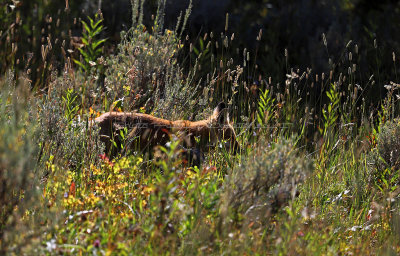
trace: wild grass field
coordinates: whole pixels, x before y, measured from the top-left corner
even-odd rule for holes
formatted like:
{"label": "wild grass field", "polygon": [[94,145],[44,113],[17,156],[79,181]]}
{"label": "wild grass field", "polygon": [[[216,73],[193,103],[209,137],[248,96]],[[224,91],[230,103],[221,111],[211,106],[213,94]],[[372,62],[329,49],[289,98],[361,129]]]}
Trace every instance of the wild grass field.
{"label": "wild grass field", "polygon": [[[257,59],[265,57],[244,48],[234,48],[235,34],[228,31],[230,15],[226,15],[225,33],[207,32],[194,39],[187,37],[185,32],[192,5],[178,18],[176,28],[164,27],[165,1],[160,1],[150,27],[143,24],[143,1],[132,0],[132,26],[121,34],[121,39],[111,52],[105,45],[109,39],[103,37],[104,21],[101,13],[73,21],[68,15],[68,5],[56,15],[46,15],[46,27],[36,36],[19,39],[40,45],[39,57],[33,70],[30,65],[32,57],[28,52],[22,59],[17,56],[19,29],[25,29],[18,17],[0,36],[1,55],[9,67],[0,77],[0,255],[372,255],[396,255],[400,253],[400,211],[399,207],[400,181],[400,138],[398,60],[394,49],[391,58],[393,77],[383,77],[379,40],[371,40],[370,45],[359,45],[352,41],[341,42],[340,58],[331,60],[329,42],[323,32],[318,47],[327,53],[329,69],[322,73],[291,67],[288,56],[299,49],[286,49],[282,54],[286,71],[285,77],[271,77],[260,74]],[[237,155],[219,145],[207,152],[200,166],[192,166],[186,162],[179,140],[173,140],[164,147],[159,147],[152,158],[140,152],[125,151],[116,158],[109,158],[99,138],[99,129],[92,121],[101,114],[110,110],[145,113],[171,120],[200,120],[208,117],[219,102],[226,102],[241,148]],[[58,36],[50,33],[53,28],[70,24],[83,30],[81,37],[75,39],[66,30]],[[369,64],[376,68],[370,73],[359,68],[361,51],[367,51],[376,57]],[[265,35],[261,29],[254,37],[255,44],[259,44]],[[0,4],[5,14],[8,9]]]}

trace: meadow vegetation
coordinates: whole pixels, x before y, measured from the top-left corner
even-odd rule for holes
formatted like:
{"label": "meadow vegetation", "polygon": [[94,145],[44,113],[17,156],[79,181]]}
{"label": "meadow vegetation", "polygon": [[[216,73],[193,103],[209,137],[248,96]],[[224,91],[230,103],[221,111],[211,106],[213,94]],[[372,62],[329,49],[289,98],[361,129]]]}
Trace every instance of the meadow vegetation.
{"label": "meadow vegetation", "polygon": [[[396,53],[391,56],[395,77],[384,77],[379,70],[379,41],[373,39],[367,47],[376,52],[376,60],[368,63],[379,71],[370,74],[361,74],[357,57],[361,48],[355,41],[342,42],[341,57],[322,73],[290,67],[287,61],[285,77],[265,77],[258,72],[257,53],[231,47],[236,35],[228,31],[230,15],[226,16],[225,33],[205,33],[194,40],[184,35],[192,5],[178,19],[175,28],[164,28],[165,0],[160,0],[150,27],[143,24],[143,1],[132,0],[132,26],[121,34],[121,39],[114,52],[108,51],[105,46],[108,39],[103,37],[103,17],[100,12],[74,23],[68,13],[68,6],[55,17],[47,16],[45,29],[41,35],[29,35],[30,40],[41,45],[39,55],[20,57],[16,55],[18,43],[13,37],[20,20],[12,21],[0,37],[0,55],[8,61],[1,65],[0,98],[0,254],[15,255],[177,255],[263,255],[268,254],[291,255],[371,255],[400,254],[400,211],[399,207],[400,181],[400,152],[399,85],[397,80]],[[187,166],[178,140],[173,140],[164,147],[159,147],[151,160],[139,152],[126,152],[113,159],[108,158],[99,139],[99,130],[91,121],[102,113],[109,111],[136,111],[170,119],[200,120],[210,115],[213,108],[223,100],[229,107],[229,114],[234,123],[241,150],[236,156],[219,145],[207,153],[201,166]],[[83,32],[79,42],[73,42],[68,25],[79,27]],[[1,17],[6,25],[15,10],[0,4],[5,14]],[[317,48],[329,52],[329,45],[324,33]],[[261,29],[254,37],[255,44],[260,43],[265,35]],[[287,60],[292,48],[279,53]],[[383,86],[386,91],[379,100],[370,98],[379,95]]]}

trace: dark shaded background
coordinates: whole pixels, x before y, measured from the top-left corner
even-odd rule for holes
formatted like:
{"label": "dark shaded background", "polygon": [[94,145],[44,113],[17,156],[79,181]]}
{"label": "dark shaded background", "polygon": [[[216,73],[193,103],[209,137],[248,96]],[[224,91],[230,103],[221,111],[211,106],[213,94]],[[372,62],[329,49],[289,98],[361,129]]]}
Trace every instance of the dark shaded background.
{"label": "dark shaded background", "polygon": [[[238,0],[194,0],[193,10],[186,30],[194,44],[200,35],[212,31],[217,35],[225,29],[225,14],[230,12],[228,34],[235,33],[235,39],[231,54],[235,55],[235,49],[245,47],[257,55],[258,74],[267,77],[271,76],[277,80],[284,80],[285,74],[289,72],[289,68],[304,70],[309,66],[315,73],[328,72],[333,67],[328,63],[331,58],[335,71],[346,71],[348,67],[343,64],[351,51],[353,55],[353,62],[358,64],[359,83],[366,82],[373,73],[384,84],[396,79],[397,71],[393,62],[392,54],[399,52],[400,18],[400,10],[398,1],[392,0],[379,1],[365,0],[331,0],[327,1],[307,0],[289,0],[285,1],[273,0],[244,1]],[[0,37],[0,70],[3,74],[10,67],[20,70],[31,69],[30,76],[36,87],[45,87],[48,75],[42,73],[51,62],[58,69],[62,68],[66,57],[58,55],[55,60],[43,62],[41,55],[41,45],[47,42],[47,34],[51,35],[54,49],[58,51],[64,40],[67,47],[73,48],[73,38],[79,37],[81,30],[79,23],[73,19],[95,14],[100,4],[105,21],[106,32],[103,36],[108,37],[107,50],[112,52],[119,40],[119,31],[128,29],[131,24],[131,5],[129,0],[103,0],[69,1],[69,10],[65,12],[65,1],[55,1],[33,0],[16,2],[4,0],[0,4],[0,29],[3,33]],[[178,14],[188,6],[189,0],[167,0],[165,28],[174,28]],[[145,5],[145,23],[151,28],[151,14],[156,12],[157,4],[155,0],[148,0]],[[264,31],[261,41],[257,43],[256,38],[260,29]],[[323,46],[322,33],[326,35],[327,47]],[[288,49],[288,58],[283,54]],[[357,43],[358,54],[354,51]],[[57,26],[57,18],[61,21]],[[377,48],[374,47],[375,39]]]}

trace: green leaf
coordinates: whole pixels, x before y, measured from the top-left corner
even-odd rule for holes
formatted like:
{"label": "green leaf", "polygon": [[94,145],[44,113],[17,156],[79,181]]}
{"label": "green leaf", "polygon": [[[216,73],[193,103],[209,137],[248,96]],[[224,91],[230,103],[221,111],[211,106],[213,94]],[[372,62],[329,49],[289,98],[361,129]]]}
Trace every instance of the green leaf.
{"label": "green leaf", "polygon": [[102,44],[107,41],[107,38],[103,39],[96,41],[92,44],[94,49],[96,48],[101,44]]}
{"label": "green leaf", "polygon": [[[260,97],[260,105],[263,106],[267,105],[266,104],[266,102],[264,98],[265,97]],[[261,104],[262,104],[263,105],[261,105]]]}
{"label": "green leaf", "polygon": [[82,37],[81,39],[84,45],[89,45],[88,40],[86,38]]}
{"label": "green leaf", "polygon": [[200,38],[199,42],[200,46],[200,49],[203,50],[204,50],[204,44],[202,39]]}
{"label": "green leaf", "polygon": [[195,47],[193,47],[194,54],[195,53],[198,57],[199,53],[199,50]]}
{"label": "green leaf", "polygon": [[75,63],[82,68],[82,69],[86,71],[87,69],[87,67],[79,61],[75,59],[73,59],[74,63]]}
{"label": "green leaf", "polygon": [[96,36],[97,35],[103,30],[103,26],[101,26],[97,28],[92,32],[92,37]]}
{"label": "green leaf", "polygon": [[97,21],[94,25],[94,26],[91,27],[95,28],[104,20],[101,19]]}
{"label": "green leaf", "polygon": [[89,57],[87,53],[81,48],[78,49],[79,51],[82,55],[82,57],[83,55],[85,59],[88,59]]}
{"label": "green leaf", "polygon": [[[90,22],[91,28],[95,27],[94,26],[94,20],[88,16],[88,18]],[[95,15],[95,17],[96,17],[96,16]]]}
{"label": "green leaf", "polygon": [[257,122],[261,125],[262,125],[264,121],[264,117],[259,113],[257,116]]}

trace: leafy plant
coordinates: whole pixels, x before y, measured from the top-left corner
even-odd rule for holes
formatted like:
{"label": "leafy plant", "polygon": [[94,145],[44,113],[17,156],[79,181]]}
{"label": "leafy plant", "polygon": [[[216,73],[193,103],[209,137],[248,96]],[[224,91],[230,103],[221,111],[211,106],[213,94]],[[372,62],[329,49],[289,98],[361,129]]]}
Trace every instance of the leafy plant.
{"label": "leafy plant", "polygon": [[313,168],[313,162],[301,156],[301,152],[295,149],[293,141],[280,138],[278,143],[269,146],[262,146],[253,151],[241,165],[234,168],[225,179],[224,186],[220,202],[221,206],[221,216],[222,220],[225,224],[224,228],[221,232],[229,232],[233,224],[246,228],[248,224],[254,222],[256,228],[267,224],[271,215],[280,210],[299,193],[299,187],[311,172]]}
{"label": "leafy plant", "polygon": [[319,127],[319,131],[322,136],[323,142],[320,149],[319,159],[318,164],[322,170],[322,175],[318,176],[325,180],[325,174],[326,166],[331,158],[331,154],[337,145],[336,140],[338,136],[336,129],[338,126],[340,94],[335,83],[331,83],[331,87],[326,93],[329,100],[327,107],[322,109],[323,120],[322,118],[323,126]]}
{"label": "leafy plant", "polygon": [[[327,104],[327,109],[323,109],[322,111],[323,117],[323,127],[320,128],[320,133],[326,138],[327,138],[332,135],[332,132],[336,125],[339,115],[339,111],[340,95],[337,89],[337,85],[333,83],[332,83],[329,91],[326,92],[327,97],[329,98],[329,102]],[[327,143],[332,143],[332,141],[327,141]]]}
{"label": "leafy plant", "polygon": [[94,19],[87,17],[89,21],[89,24],[82,20],[81,22],[84,28],[83,34],[81,39],[84,46],[81,48],[77,48],[83,57],[83,60],[78,60],[74,59],[74,62],[83,70],[87,73],[91,71],[92,67],[96,67],[99,63],[98,64],[98,59],[102,53],[102,47],[104,43],[107,39],[96,39],[104,30],[104,26],[102,24],[103,20],[102,16],[97,13],[94,17]]}
{"label": "leafy plant", "polygon": [[369,155],[369,176],[370,182],[374,183],[381,189],[384,185],[391,190],[394,190],[400,183],[399,171],[400,169],[400,119],[395,119],[395,120],[386,122],[382,127],[380,132],[377,135],[376,141],[377,143],[375,148],[373,148]]}
{"label": "leafy plant", "polygon": [[262,126],[269,123],[269,122],[273,116],[275,99],[273,99],[269,89],[265,89],[263,93],[260,89],[260,94],[258,102],[257,120],[258,124]]}
{"label": "leafy plant", "polygon": [[65,105],[65,116],[70,123],[74,117],[79,109],[79,106],[76,101],[77,97],[78,97],[76,93],[74,93],[74,90],[70,88],[71,89],[67,89],[66,95],[61,97]]}
{"label": "leafy plant", "polygon": [[[144,108],[146,113],[154,112],[166,118],[177,118],[176,113],[185,113],[189,106],[194,106],[201,88],[200,81],[193,82],[196,72],[196,68],[192,69],[189,74],[185,74],[184,70],[178,62],[178,54],[181,50],[183,46],[178,32],[163,28],[163,11],[165,7],[165,1],[159,1],[159,6],[152,30],[145,27],[141,22],[141,13],[136,23],[139,1],[133,1],[134,10],[133,15],[134,25],[127,31],[121,33],[122,40],[118,46],[118,53],[107,58],[107,66],[105,83],[107,102],[111,102],[121,99],[121,104],[125,107],[125,111]],[[191,3],[190,3],[183,20],[178,22],[178,26],[183,26],[186,22],[190,13]],[[174,111],[164,111],[168,109],[174,109]],[[109,110],[109,105],[104,108]],[[183,31],[184,27],[179,28]]]}

